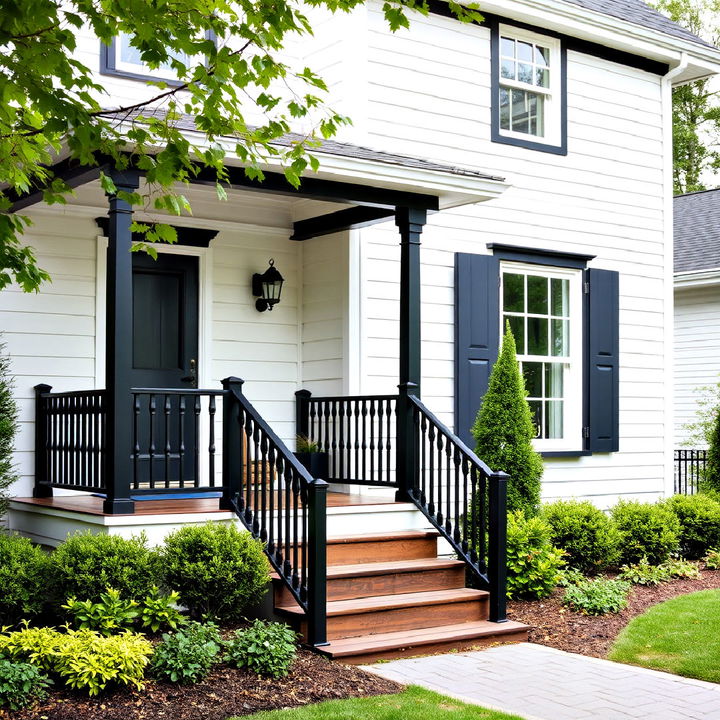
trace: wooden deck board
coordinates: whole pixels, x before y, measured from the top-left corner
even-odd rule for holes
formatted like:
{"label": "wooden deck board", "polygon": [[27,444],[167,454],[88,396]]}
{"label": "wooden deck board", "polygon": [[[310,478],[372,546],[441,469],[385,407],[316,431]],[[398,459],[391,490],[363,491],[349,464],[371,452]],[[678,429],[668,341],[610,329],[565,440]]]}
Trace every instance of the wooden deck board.
{"label": "wooden deck board", "polygon": [[[194,499],[184,499],[150,500],[136,501],[134,515],[153,515],[225,512],[219,508],[219,498],[196,498]],[[49,498],[13,497],[14,502],[94,515],[106,515],[102,510],[103,498],[88,494],[80,496],[56,496]],[[327,507],[342,507],[364,505],[391,504],[392,500],[345,493],[330,492],[327,496]]]}

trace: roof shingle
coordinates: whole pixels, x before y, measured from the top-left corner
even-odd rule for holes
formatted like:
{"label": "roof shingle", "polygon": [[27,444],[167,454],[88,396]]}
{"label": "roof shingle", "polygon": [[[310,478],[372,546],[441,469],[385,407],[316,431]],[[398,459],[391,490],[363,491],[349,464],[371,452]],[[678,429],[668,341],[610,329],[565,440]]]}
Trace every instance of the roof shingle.
{"label": "roof shingle", "polygon": [[698,271],[720,268],[720,190],[708,190],[674,197],[674,269],[675,273]]}

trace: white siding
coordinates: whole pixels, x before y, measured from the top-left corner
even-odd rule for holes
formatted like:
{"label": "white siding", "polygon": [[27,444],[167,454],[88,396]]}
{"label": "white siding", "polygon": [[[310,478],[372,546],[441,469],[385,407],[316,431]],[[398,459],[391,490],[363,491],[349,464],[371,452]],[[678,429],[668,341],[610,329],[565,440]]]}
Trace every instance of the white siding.
{"label": "white siding", "polygon": [[675,288],[675,355],[674,359],[675,395],[675,445],[680,447],[689,435],[684,425],[697,421],[697,400],[706,394],[701,389],[711,386],[715,387],[720,380],[720,285],[699,288]]}

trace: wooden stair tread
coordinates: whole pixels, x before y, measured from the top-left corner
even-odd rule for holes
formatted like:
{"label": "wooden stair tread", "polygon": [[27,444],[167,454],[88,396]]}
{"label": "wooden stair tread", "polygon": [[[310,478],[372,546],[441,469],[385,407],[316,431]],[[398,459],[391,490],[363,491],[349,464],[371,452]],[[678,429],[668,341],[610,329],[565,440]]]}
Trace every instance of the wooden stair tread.
{"label": "wooden stair tread", "polygon": [[362,535],[327,537],[327,545],[357,543],[368,543],[384,541],[406,540],[436,538],[439,537],[439,532],[432,530],[419,530],[415,531],[401,531],[386,533],[367,533]]}
{"label": "wooden stair tread", "polygon": [[464,566],[464,562],[453,558],[420,558],[416,559],[341,565],[330,565],[327,569],[327,579],[335,578],[358,577],[387,574],[438,570],[460,566]]}
{"label": "wooden stair tread", "polygon": [[450,625],[337,639],[333,640],[327,645],[318,649],[323,653],[336,657],[340,657],[377,652],[410,646],[415,647],[440,643],[458,642],[500,635],[509,635],[522,633],[528,630],[528,626],[514,621],[499,623],[487,621],[475,621]]}
{"label": "wooden stair tread", "polygon": [[[434,605],[481,600],[488,596],[488,592],[466,588],[456,588],[458,589],[420,592],[392,595],[375,596],[356,599],[331,601],[327,602],[327,617],[368,613],[403,608],[425,607],[429,605]],[[280,606],[277,610],[292,615],[303,615],[302,610],[297,606]]]}

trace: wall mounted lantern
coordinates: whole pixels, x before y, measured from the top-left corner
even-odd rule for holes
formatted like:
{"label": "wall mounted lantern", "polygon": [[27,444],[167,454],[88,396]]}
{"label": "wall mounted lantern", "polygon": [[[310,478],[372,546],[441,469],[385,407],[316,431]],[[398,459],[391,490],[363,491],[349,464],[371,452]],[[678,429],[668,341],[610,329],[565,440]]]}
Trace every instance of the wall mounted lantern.
{"label": "wall mounted lantern", "polygon": [[272,310],[273,306],[279,302],[284,278],[274,266],[274,259],[269,259],[269,267],[263,274],[255,273],[252,277],[252,294],[258,298],[255,305],[258,311]]}

